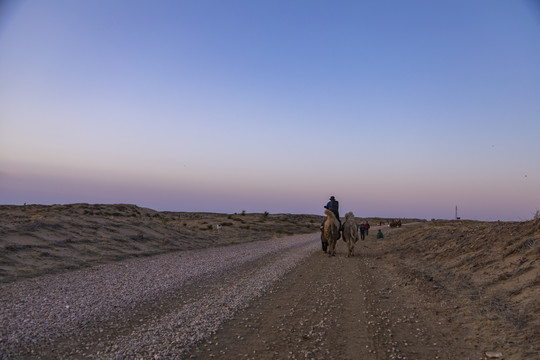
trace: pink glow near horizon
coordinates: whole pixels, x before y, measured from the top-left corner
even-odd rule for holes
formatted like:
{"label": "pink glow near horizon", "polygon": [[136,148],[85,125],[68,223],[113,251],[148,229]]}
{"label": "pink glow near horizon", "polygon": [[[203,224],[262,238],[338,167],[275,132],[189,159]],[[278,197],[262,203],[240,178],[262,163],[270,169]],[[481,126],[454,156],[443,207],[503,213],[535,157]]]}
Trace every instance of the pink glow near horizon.
{"label": "pink glow near horizon", "polygon": [[[189,183],[175,185],[157,180],[153,182],[124,179],[66,177],[45,176],[24,174],[20,175],[3,173],[1,177],[7,204],[38,203],[48,204],[81,202],[96,203],[130,203],[159,210],[179,211],[238,212],[245,210],[249,212],[298,213],[322,214],[328,196],[316,184],[284,183],[239,184],[221,183],[219,178],[199,184]],[[453,218],[454,206],[458,205],[461,218],[485,220],[528,220],[534,216],[535,209],[524,209],[522,204],[529,200],[531,188],[527,183],[515,192],[503,192],[492,198],[490,191],[478,184],[467,187],[459,183],[455,189],[447,188],[427,187],[421,184],[405,184],[399,188],[388,187],[386,183],[378,187],[374,184],[359,186],[350,181],[338,181],[335,188],[325,192],[336,195],[340,201],[342,212],[352,211],[358,216],[441,218]],[[475,216],[481,210],[485,217]]]}

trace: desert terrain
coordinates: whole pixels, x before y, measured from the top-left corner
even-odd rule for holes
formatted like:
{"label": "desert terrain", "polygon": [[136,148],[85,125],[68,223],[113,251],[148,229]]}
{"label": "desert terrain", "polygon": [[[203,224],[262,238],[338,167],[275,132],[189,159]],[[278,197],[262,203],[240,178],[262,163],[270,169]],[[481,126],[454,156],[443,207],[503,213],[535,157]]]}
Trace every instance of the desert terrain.
{"label": "desert terrain", "polygon": [[[385,219],[368,219],[372,226],[366,240],[357,242],[354,257],[346,258],[346,244],[339,239],[336,257],[330,257],[321,250],[318,228],[323,216],[286,214],[227,214],[159,212],[130,205],[101,205],[74,204],[49,206],[0,206],[0,301],[4,308],[12,308],[0,320],[0,359],[33,358],[99,358],[351,359],[540,359],[540,272],[540,218],[523,222],[431,221],[404,219],[402,228],[388,228]],[[101,305],[92,304],[88,314],[73,315],[76,305],[61,303],[61,293],[68,291],[80,303],[92,298],[92,289],[85,295],[84,288],[92,288],[92,278],[105,279],[104,274],[114,274],[115,289]],[[197,266],[188,262],[195,259],[198,266],[208,259],[202,272],[181,283],[175,280]],[[178,316],[192,306],[208,308],[204,316],[195,314],[189,323]],[[43,315],[39,308],[31,317],[24,310],[45,302],[60,315]],[[127,287],[126,301],[118,301],[121,287]],[[58,331],[58,335],[42,335],[41,328]],[[221,262],[223,266],[220,271],[206,270]],[[139,277],[129,285],[118,279]],[[384,234],[384,239],[375,239],[379,227]],[[262,248],[269,250],[260,256],[254,254]],[[225,309],[218,314],[211,312],[218,307]],[[230,252],[230,258],[219,258]]]}
{"label": "desert terrain", "polygon": [[[317,231],[323,217],[314,215],[268,214],[250,214],[240,211],[236,214],[197,213],[183,212],[160,212],[131,205],[70,204],[48,206],[38,205],[16,206],[0,206],[0,282],[6,282],[48,274],[57,273],[133,258],[153,256],[173,252],[229,245],[281,237],[296,234],[311,233]],[[222,226],[220,232],[216,228],[218,224]]]}

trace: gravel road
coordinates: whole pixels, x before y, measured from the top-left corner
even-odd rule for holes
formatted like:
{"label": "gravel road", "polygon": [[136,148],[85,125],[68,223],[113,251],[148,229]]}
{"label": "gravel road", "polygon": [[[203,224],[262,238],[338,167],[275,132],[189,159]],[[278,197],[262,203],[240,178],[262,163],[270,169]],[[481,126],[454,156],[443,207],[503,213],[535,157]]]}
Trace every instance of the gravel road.
{"label": "gravel road", "polygon": [[103,265],[57,275],[51,275],[0,285],[0,359],[96,358],[101,359],[153,358],[157,359],[180,358],[188,353],[194,344],[214,334],[223,322],[233,317],[236,312],[243,309],[254,299],[264,294],[270,286],[297,265],[299,261],[320,250],[319,234],[307,234],[251,243],[176,253]]}

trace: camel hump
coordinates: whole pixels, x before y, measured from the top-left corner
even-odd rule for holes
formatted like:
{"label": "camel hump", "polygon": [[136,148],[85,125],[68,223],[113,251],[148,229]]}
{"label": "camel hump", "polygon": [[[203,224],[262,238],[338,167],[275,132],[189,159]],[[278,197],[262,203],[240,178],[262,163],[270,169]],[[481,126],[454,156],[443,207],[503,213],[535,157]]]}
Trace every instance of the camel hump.
{"label": "camel hump", "polygon": [[332,217],[330,218],[336,219],[336,217],[334,213],[328,209],[324,209],[326,210],[324,211],[326,215]]}
{"label": "camel hump", "polygon": [[353,212],[348,212],[345,216],[345,218],[346,220],[351,219],[349,220],[354,220],[354,216]]}

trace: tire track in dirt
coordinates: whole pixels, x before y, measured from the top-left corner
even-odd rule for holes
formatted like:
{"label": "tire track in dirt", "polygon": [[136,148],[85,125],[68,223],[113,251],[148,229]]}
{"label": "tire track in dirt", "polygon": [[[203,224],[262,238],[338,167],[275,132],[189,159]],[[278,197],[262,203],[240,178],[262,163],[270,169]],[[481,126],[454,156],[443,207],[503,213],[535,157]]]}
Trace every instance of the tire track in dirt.
{"label": "tire track in dirt", "polygon": [[361,276],[364,271],[361,257],[346,259],[343,255],[330,258],[321,252],[312,255],[292,271],[268,293],[230,321],[214,336],[197,346],[191,354],[191,358],[204,359],[215,357],[226,359],[246,358],[251,359],[377,359],[377,353],[382,352],[380,336],[374,333],[368,324],[368,318],[365,291],[372,288],[371,280]]}
{"label": "tire track in dirt", "polygon": [[381,255],[373,234],[366,241],[358,243],[355,257],[345,258],[346,246],[340,241],[337,247],[337,256],[329,257],[321,251],[310,256],[278,282],[265,296],[255,300],[250,306],[225,324],[214,336],[198,344],[190,354],[190,358],[197,359],[219,358],[224,359],[430,359],[482,358],[480,350],[469,344],[463,344],[463,333],[457,333],[455,327],[448,327],[435,314],[444,312],[446,304],[440,304],[425,298],[430,293],[422,290],[423,283],[403,288],[403,278],[409,275],[396,272],[395,264],[388,263]]}

